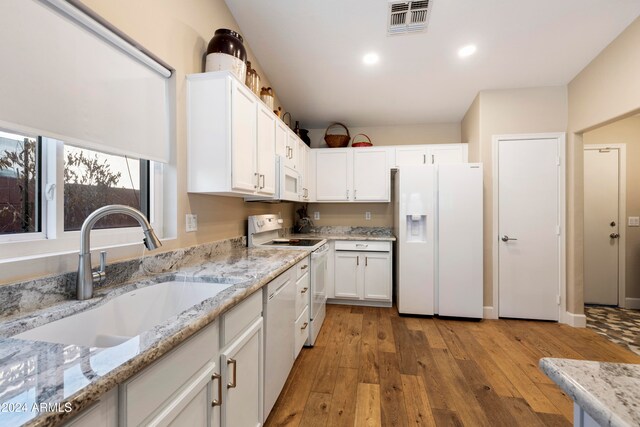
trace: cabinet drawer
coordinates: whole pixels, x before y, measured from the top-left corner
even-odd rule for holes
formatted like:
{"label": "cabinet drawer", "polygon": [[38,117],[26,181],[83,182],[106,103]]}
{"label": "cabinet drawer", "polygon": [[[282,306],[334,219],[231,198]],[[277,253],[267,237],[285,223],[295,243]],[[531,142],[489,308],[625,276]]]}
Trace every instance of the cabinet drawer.
{"label": "cabinet drawer", "polygon": [[120,425],[129,426],[139,426],[151,415],[157,411],[162,409],[162,405],[210,361],[215,359],[218,349],[219,332],[217,320],[190,339],[120,386]]}
{"label": "cabinet drawer", "polygon": [[302,277],[305,273],[309,272],[310,268],[310,258],[308,257],[303,260],[297,263],[295,267],[296,271],[296,279],[298,279]]}
{"label": "cabinet drawer", "polygon": [[335,241],[335,250],[338,251],[342,250],[345,251],[359,251],[361,252],[366,251],[389,252],[391,249],[391,242],[385,241]]}
{"label": "cabinet drawer", "polygon": [[222,337],[222,341],[221,345],[224,347],[228,344],[245,329],[258,317],[262,316],[262,306],[263,302],[261,289],[250,296],[228,312],[223,315],[221,327]]}
{"label": "cabinet drawer", "polygon": [[298,318],[295,323],[295,357],[297,357],[309,336],[309,308],[307,305]]}
{"label": "cabinet drawer", "polygon": [[295,311],[296,318],[301,314],[305,307],[309,304],[310,300],[310,275],[311,274],[307,273],[299,279],[296,283]]}

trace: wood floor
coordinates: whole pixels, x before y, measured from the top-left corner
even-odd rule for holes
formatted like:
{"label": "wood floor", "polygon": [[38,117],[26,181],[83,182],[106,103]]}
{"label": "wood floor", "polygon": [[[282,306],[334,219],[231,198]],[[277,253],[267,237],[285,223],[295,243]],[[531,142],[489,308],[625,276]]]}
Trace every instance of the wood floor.
{"label": "wood floor", "polygon": [[640,363],[640,357],[587,329],[577,329],[555,323],[511,320],[486,320],[476,322],[427,318],[399,317],[395,308],[384,309],[328,305],[326,320],[315,347],[303,349],[265,426],[406,426],[410,425],[465,426],[570,426],[573,418],[572,401],[536,367],[541,357],[557,357],[635,363]]}

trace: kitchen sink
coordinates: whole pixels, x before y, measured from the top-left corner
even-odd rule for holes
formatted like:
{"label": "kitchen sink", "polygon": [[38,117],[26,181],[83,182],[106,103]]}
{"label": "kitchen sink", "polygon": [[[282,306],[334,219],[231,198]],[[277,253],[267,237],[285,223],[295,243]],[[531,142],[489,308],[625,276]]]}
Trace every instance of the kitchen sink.
{"label": "kitchen sink", "polygon": [[14,338],[91,347],[112,347],[120,344],[206,300],[213,297],[225,289],[242,280],[240,279],[224,277],[224,278],[208,278],[208,282],[197,282],[181,280],[168,281],[136,290],[120,295],[100,306],[44,325],[14,336]]}

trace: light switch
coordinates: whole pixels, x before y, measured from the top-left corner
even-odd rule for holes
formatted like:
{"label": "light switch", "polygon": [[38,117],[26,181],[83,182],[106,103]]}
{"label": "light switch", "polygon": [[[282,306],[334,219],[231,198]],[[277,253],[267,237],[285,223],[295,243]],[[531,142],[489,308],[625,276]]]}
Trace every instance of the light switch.
{"label": "light switch", "polygon": [[314,220],[320,220],[320,213],[319,211],[315,211],[314,214]]}
{"label": "light switch", "polygon": [[628,226],[631,227],[639,227],[640,225],[640,217],[636,217],[628,217]]}
{"label": "light switch", "polygon": [[186,214],[186,232],[193,232],[197,231],[198,227],[197,220],[197,215],[195,214]]}
{"label": "light switch", "polygon": [[365,212],[365,220],[371,220],[371,212],[367,212],[369,211]]}

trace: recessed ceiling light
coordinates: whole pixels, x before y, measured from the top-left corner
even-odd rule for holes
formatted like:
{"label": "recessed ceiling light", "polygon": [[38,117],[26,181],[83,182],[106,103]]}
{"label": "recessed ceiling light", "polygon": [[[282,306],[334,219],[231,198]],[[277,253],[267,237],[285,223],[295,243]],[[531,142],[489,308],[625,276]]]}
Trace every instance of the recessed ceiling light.
{"label": "recessed ceiling light", "polygon": [[379,60],[379,56],[377,53],[371,52],[372,53],[367,53],[363,58],[363,63],[367,65],[372,65],[376,64]]}
{"label": "recessed ceiling light", "polygon": [[471,44],[463,47],[458,50],[458,55],[460,58],[464,58],[472,55],[476,52],[477,48],[476,45]]}

